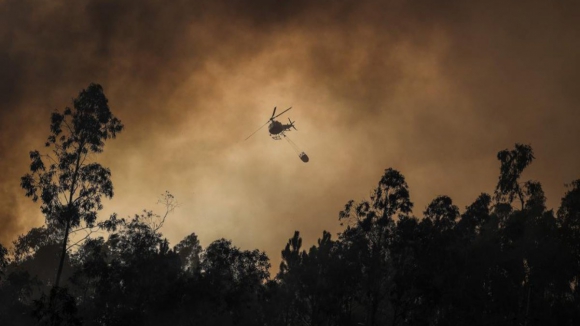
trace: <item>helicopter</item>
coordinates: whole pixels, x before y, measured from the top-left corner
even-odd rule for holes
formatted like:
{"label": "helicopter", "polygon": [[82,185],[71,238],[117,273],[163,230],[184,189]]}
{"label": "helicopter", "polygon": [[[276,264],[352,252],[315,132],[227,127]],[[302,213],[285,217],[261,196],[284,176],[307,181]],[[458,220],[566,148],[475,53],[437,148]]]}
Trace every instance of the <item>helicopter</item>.
{"label": "helicopter", "polygon": [[276,107],[274,107],[273,113],[266,123],[259,128],[247,137],[244,141],[251,137],[269,123],[268,129],[270,136],[275,140],[280,140],[282,135],[294,149],[298,154],[300,159],[305,163],[309,161],[309,157],[307,156],[305,152],[300,152],[297,146],[289,139],[285,133],[287,131],[291,131],[291,127],[292,129],[297,130],[294,124],[296,122],[288,118],[289,124],[284,124],[274,119],[293,108],[291,107],[276,115]]}
{"label": "helicopter", "polygon": [[245,140],[249,139],[252,136],[267,124],[269,123],[268,129],[271,137],[274,139],[279,140],[280,134],[284,135],[283,134],[284,131],[290,131],[290,128],[294,128],[294,130],[297,130],[294,125],[294,122],[289,119],[290,124],[282,124],[281,122],[274,120],[276,118],[280,116],[291,109],[292,107],[289,108],[277,115],[275,115],[277,107],[274,108],[272,115],[264,125],[263,125],[257,130],[246,138]]}

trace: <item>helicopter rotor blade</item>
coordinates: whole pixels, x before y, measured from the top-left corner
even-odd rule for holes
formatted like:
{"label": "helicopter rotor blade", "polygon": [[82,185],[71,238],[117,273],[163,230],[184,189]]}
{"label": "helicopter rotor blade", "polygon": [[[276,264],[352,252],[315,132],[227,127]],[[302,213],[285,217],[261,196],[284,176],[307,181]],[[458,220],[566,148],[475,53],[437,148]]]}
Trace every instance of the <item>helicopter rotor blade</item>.
{"label": "helicopter rotor blade", "polygon": [[293,107],[291,107],[287,109],[281,113],[277,115],[272,117],[271,119],[277,118],[279,116],[283,114],[292,108]]}
{"label": "helicopter rotor blade", "polygon": [[260,130],[270,122],[270,120],[267,121],[267,122],[255,131],[245,139],[243,140],[246,141],[248,139]]}
{"label": "helicopter rotor blade", "polygon": [[271,121],[273,119],[276,111],[276,107],[275,106],[272,114],[272,115],[270,119]]}
{"label": "helicopter rotor blade", "polygon": [[289,122],[290,122],[290,126],[296,130],[297,132],[297,130],[294,125],[295,120],[294,122],[290,120],[292,119],[288,118]]}

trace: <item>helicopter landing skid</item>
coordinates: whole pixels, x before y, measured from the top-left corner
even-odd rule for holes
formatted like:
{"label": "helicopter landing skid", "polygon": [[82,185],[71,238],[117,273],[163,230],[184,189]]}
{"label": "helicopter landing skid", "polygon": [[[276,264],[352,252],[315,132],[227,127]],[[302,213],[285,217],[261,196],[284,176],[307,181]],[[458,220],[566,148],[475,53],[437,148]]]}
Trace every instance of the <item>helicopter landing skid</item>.
{"label": "helicopter landing skid", "polygon": [[281,140],[281,136],[279,134],[275,134],[275,135],[270,134],[270,137],[271,135],[272,139],[277,140]]}

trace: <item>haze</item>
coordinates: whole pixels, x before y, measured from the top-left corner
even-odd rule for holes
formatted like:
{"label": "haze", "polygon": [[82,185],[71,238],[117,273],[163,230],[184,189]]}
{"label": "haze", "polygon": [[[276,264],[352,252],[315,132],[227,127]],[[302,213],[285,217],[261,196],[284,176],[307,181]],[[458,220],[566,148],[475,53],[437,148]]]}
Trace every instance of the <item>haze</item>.
{"label": "haze", "polygon": [[[44,218],[19,186],[20,177],[28,171],[28,151],[42,148],[48,134],[50,112],[63,109],[90,81],[102,84],[113,112],[125,125],[125,130],[95,159],[113,171],[115,198],[105,202],[104,218],[113,211],[124,217],[148,208],[162,213],[155,201],[167,189],[183,204],[168,219],[162,231],[173,245],[194,231],[204,246],[223,236],[244,249],[264,249],[277,267],[281,250],[295,230],[300,230],[307,248],[326,230],[339,233],[338,213],[349,199],[364,200],[376,185],[385,168],[394,167],[406,176],[417,216],[436,195],[449,195],[462,209],[483,192],[493,193],[500,167],[495,153],[518,142],[532,145],[537,159],[522,178],[541,181],[551,206],[556,208],[568,182],[579,177],[580,26],[578,1],[444,1],[170,1],[90,1],[62,0],[49,2],[0,0],[0,242],[6,245],[32,227],[43,225]],[[293,109],[279,119],[295,119],[297,130],[287,134],[311,159],[305,165],[286,142],[269,139],[266,127],[247,141],[242,141],[269,118],[274,106]]]}

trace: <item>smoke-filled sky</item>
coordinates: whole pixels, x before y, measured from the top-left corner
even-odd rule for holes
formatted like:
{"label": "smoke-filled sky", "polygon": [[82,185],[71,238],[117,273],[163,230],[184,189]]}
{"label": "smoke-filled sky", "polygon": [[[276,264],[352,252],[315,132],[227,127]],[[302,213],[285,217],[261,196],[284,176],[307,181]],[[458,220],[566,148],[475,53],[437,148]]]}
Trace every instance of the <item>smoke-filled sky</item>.
{"label": "smoke-filled sky", "polygon": [[[102,84],[113,113],[126,125],[117,139],[107,142],[104,153],[94,158],[112,171],[116,196],[105,202],[102,218],[114,211],[124,217],[149,208],[161,213],[164,208],[156,204],[159,195],[168,189],[182,205],[169,217],[162,231],[173,245],[194,231],[204,246],[219,238],[228,238],[244,249],[265,249],[276,267],[282,249],[295,230],[300,230],[307,246],[312,245],[324,230],[339,232],[338,213],[349,199],[366,199],[386,168],[393,167],[406,175],[417,217],[436,195],[449,195],[461,209],[483,192],[493,193],[499,170],[496,153],[519,142],[532,145],[537,159],[523,177],[542,182],[551,207],[556,208],[566,189],[564,184],[580,177],[580,4],[576,1],[439,1],[417,0],[367,1],[242,1],[0,0],[0,242],[6,245],[44,220],[38,208],[19,187],[20,177],[28,171],[30,150],[41,149],[49,133],[49,114],[72,104],[71,100],[91,82]],[[295,119],[298,130],[287,134],[311,159],[305,165],[286,142],[269,139],[266,127],[247,141],[242,141],[269,118],[274,108],[294,107],[279,120]]]}

